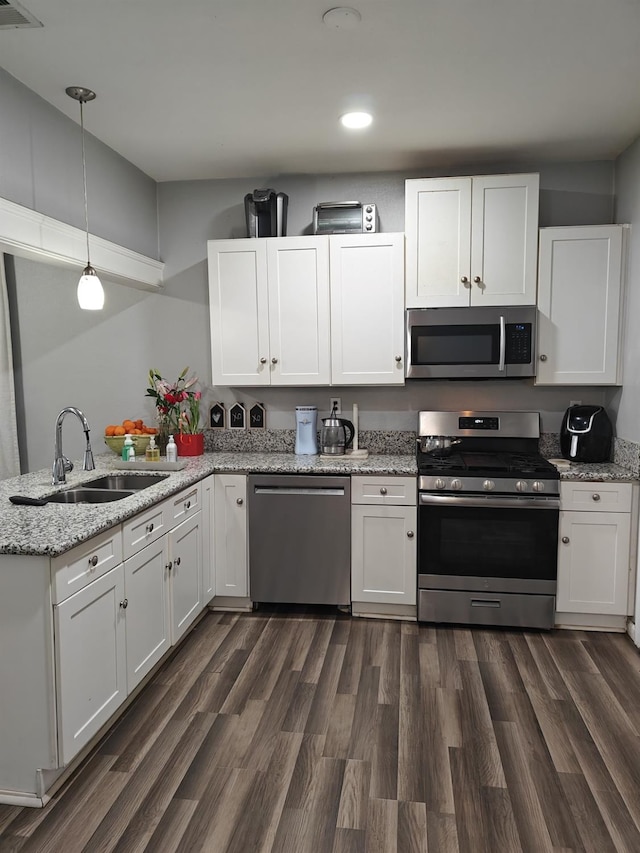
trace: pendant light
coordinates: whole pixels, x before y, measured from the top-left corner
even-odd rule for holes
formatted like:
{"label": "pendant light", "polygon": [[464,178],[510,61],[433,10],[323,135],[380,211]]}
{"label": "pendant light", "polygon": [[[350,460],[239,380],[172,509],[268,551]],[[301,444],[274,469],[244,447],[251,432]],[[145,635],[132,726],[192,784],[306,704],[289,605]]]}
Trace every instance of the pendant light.
{"label": "pendant light", "polygon": [[84,87],[73,86],[66,88],[66,94],[80,103],[80,121],[81,125],[83,180],[84,196],[85,223],[87,254],[87,264],[78,283],[77,296],[80,308],[87,310],[99,310],[103,308],[104,302],[104,291],[99,278],[90,261],[88,212],[84,126],[83,115],[83,104],[95,99],[96,95],[93,91]]}

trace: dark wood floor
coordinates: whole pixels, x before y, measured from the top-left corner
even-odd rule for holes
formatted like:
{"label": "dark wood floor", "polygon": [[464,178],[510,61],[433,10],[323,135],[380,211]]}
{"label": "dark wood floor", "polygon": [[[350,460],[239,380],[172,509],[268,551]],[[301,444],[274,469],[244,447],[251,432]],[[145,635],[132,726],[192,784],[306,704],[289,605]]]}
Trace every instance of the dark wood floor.
{"label": "dark wood floor", "polygon": [[578,632],[509,632],[439,628],[389,621],[355,620],[334,613],[208,614],[156,676],[88,760],[43,811],[0,805],[0,851],[71,853],[75,851],[171,851],[318,853],[411,853],[511,853],[640,851],[640,655],[625,635]]}

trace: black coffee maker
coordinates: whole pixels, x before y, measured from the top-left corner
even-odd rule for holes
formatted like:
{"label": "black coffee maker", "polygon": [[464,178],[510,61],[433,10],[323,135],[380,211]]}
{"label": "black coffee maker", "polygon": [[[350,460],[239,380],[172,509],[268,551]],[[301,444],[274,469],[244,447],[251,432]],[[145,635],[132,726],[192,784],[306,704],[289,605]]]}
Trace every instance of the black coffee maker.
{"label": "black coffee maker", "polygon": [[247,237],[277,237],[286,236],[288,197],[284,192],[277,193],[272,189],[256,189],[251,193],[246,194],[244,198],[247,233]]}
{"label": "black coffee maker", "polygon": [[562,423],[560,438],[562,456],[566,459],[577,462],[602,462],[610,460],[613,431],[611,422],[603,407],[592,405],[573,405],[566,410]]}

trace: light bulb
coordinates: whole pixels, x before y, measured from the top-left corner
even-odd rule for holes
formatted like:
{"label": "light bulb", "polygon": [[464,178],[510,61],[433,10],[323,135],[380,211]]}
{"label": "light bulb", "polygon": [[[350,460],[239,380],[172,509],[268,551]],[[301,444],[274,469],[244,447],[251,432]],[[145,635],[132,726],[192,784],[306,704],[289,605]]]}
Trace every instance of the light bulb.
{"label": "light bulb", "polygon": [[346,127],[352,129],[361,129],[369,126],[372,121],[372,115],[366,112],[352,112],[343,115],[340,119],[341,123]]}
{"label": "light bulb", "polygon": [[84,270],[77,287],[77,297],[80,308],[86,310],[101,310],[104,305],[104,291],[100,280],[92,266],[88,265]]}

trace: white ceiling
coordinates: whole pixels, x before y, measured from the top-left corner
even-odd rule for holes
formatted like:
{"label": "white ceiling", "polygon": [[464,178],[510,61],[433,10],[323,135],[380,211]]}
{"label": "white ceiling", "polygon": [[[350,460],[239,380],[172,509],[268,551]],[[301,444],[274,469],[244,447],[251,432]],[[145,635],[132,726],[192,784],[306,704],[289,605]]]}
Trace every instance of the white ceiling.
{"label": "white ceiling", "polygon": [[[323,13],[337,3],[319,0],[20,0],[25,8],[44,24],[43,28],[0,30],[0,61],[2,68],[77,122],[79,107],[64,94],[68,85],[94,88],[98,99],[85,107],[85,128],[157,181],[272,175],[408,170],[473,162],[613,159],[640,134],[640,0],[346,0],[361,13],[361,23],[353,29],[330,29],[322,21]],[[345,110],[365,107],[374,113],[374,123],[367,131],[349,132],[339,127],[338,118]]]}

